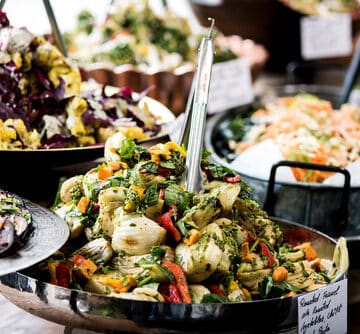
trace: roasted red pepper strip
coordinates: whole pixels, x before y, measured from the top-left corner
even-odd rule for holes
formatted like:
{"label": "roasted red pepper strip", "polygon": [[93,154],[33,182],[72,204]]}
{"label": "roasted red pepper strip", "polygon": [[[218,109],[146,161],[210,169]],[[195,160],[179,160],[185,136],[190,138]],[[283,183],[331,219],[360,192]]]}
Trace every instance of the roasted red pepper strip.
{"label": "roasted red pepper strip", "polygon": [[175,210],[176,212],[176,208],[175,206],[171,206],[168,212],[165,213],[156,217],[155,221],[169,233],[177,243],[181,240],[181,235],[180,231],[176,228],[171,219],[174,214]]}
{"label": "roasted red pepper strip", "polygon": [[171,262],[163,262],[161,265],[165,267],[170,270],[173,275],[175,279],[176,285],[180,293],[182,300],[183,303],[190,303],[192,302],[189,291],[188,285],[186,279],[185,274],[181,266],[175,263]]}
{"label": "roasted red pepper strip", "polygon": [[229,183],[237,183],[241,181],[241,179],[240,175],[237,175],[233,177],[227,176],[225,177],[225,181]]}
{"label": "roasted red pepper strip", "polygon": [[211,291],[209,292],[219,295],[226,296],[226,294],[224,290],[218,285],[214,284],[209,284],[208,286],[207,284],[207,288]]}
{"label": "roasted red pepper strip", "polygon": [[68,288],[72,280],[72,269],[70,264],[66,262],[62,261],[61,261],[56,264],[55,274],[56,278],[56,282],[51,282],[59,286]]}
{"label": "roasted red pepper strip", "polygon": [[165,196],[165,194],[166,188],[161,188],[159,192],[159,198],[160,200],[164,200]]}
{"label": "roasted red pepper strip", "polygon": [[177,286],[176,283],[170,283],[169,286],[169,301],[173,303],[182,303],[182,298],[179,291]]}
{"label": "roasted red pepper strip", "polygon": [[259,255],[262,256],[267,257],[268,259],[267,265],[266,268],[269,268],[273,266],[275,262],[274,256],[273,255],[270,251],[268,247],[264,241],[259,241],[260,249]]}
{"label": "roasted red pepper strip", "polygon": [[173,283],[163,284],[165,283],[160,284],[159,288],[159,292],[161,293],[164,298],[166,302],[173,303],[182,303],[182,299],[178,289],[175,282]]}

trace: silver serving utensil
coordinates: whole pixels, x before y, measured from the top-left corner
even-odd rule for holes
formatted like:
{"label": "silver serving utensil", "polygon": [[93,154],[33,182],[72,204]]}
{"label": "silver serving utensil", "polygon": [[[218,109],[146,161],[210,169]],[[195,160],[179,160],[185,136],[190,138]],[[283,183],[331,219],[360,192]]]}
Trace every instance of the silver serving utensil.
{"label": "silver serving utensil", "polygon": [[[193,103],[191,111],[191,119],[188,142],[184,177],[183,181],[186,187],[187,191],[197,193],[203,190],[203,178],[201,168],[201,154],[205,130],[206,114],[206,109],[208,101],[211,73],[214,55],[214,43],[211,37],[215,21],[213,18],[209,18],[211,25],[209,31],[208,36],[203,38],[200,45],[198,55],[198,61],[195,76]],[[189,100],[193,97],[189,96]]]}
{"label": "silver serving utensil", "polygon": [[189,139],[190,128],[192,112],[193,101],[194,97],[195,81],[195,74],[191,85],[191,86],[184,114],[184,121],[183,121],[180,133],[178,140],[178,144],[181,146],[188,147]]}
{"label": "silver serving utensil", "polygon": [[58,47],[62,54],[66,57],[68,55],[64,40],[57,23],[52,7],[49,0],[43,0],[43,3],[46,10],[49,21],[51,28],[52,33],[54,37],[56,46]]}
{"label": "silver serving utensil", "polygon": [[[67,57],[67,51],[64,40],[61,33],[56,20],[52,7],[49,0],[43,0],[43,3],[46,10],[49,21],[53,35],[54,35],[56,45],[62,53],[63,55]],[[4,5],[5,7],[6,0],[1,0],[0,3],[0,10],[3,10]]]}

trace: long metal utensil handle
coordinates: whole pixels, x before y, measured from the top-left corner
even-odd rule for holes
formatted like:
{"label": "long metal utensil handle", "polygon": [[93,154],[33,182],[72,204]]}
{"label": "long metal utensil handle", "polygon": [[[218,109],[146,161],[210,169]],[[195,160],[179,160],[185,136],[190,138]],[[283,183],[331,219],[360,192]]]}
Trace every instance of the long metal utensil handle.
{"label": "long metal utensil handle", "polygon": [[189,136],[191,121],[194,96],[195,84],[195,76],[197,75],[194,75],[191,86],[184,114],[184,121],[183,121],[179,137],[177,143],[182,146],[188,147],[189,141]]}
{"label": "long metal utensil handle", "polygon": [[46,10],[49,21],[53,35],[54,35],[56,45],[64,56],[67,57],[68,54],[67,51],[64,40],[59,28],[52,8],[49,0],[43,0],[43,3]]}
{"label": "long metal utensil handle", "polygon": [[189,141],[187,152],[187,156],[190,158],[186,160],[186,173],[185,182],[187,191],[191,192],[196,193],[200,192],[203,188],[204,182],[201,169],[201,159],[203,140],[205,128],[206,114],[206,104],[200,104],[195,101],[193,108],[191,123],[197,125],[190,128]]}
{"label": "long metal utensil handle", "polygon": [[187,151],[186,165],[184,177],[184,181],[187,191],[197,193],[203,189],[203,178],[201,168],[201,158],[204,135],[205,131],[206,113],[210,84],[211,73],[214,54],[214,44],[211,35],[214,25],[214,19],[210,19],[212,22],[208,37],[203,37],[199,50],[199,54],[197,67],[195,75],[194,100],[193,102],[190,129]]}
{"label": "long metal utensil handle", "polygon": [[348,102],[352,90],[360,71],[360,39],[358,39],[357,42],[355,51],[352,57],[351,62],[345,76],[343,85],[338,102],[338,106],[336,107],[339,107],[343,104]]}

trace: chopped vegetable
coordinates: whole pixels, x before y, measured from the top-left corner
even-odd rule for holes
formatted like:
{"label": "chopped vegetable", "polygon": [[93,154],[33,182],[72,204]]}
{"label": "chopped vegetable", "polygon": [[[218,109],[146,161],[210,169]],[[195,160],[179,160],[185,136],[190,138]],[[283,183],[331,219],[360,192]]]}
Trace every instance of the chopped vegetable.
{"label": "chopped vegetable", "polygon": [[191,303],[191,299],[186,279],[185,274],[181,266],[175,263],[169,262],[162,262],[161,265],[166,268],[169,269],[174,276],[176,284],[177,287],[179,291],[183,302],[186,303]]}
{"label": "chopped vegetable", "polygon": [[70,264],[64,261],[52,261],[48,263],[48,265],[50,276],[50,283],[53,284],[63,287],[69,287],[72,281],[72,269]]}
{"label": "chopped vegetable", "polygon": [[77,205],[77,209],[82,213],[86,213],[87,210],[90,203],[90,200],[86,197],[81,197]]}
{"label": "chopped vegetable", "polygon": [[285,267],[279,266],[280,267],[276,267],[273,272],[272,275],[273,280],[277,282],[284,281],[286,281],[288,278],[288,271]]}
{"label": "chopped vegetable", "polygon": [[259,243],[260,247],[260,251],[259,254],[267,259],[267,263],[266,268],[270,268],[275,264],[275,260],[273,255],[270,251],[268,247],[264,241],[260,241]]}
{"label": "chopped vegetable", "polygon": [[97,266],[92,260],[84,258],[83,256],[76,254],[69,259],[73,262],[74,266],[75,274],[84,279],[89,280],[95,272],[97,270]]}
{"label": "chopped vegetable", "polygon": [[[79,68],[62,54],[56,47],[42,37],[34,35],[25,29],[9,26],[1,26],[0,44],[3,45],[0,72],[1,89],[0,96],[0,149],[43,149],[66,148],[101,144],[114,133],[119,132],[125,136],[141,140],[149,138],[157,134],[161,129],[158,118],[154,115],[147,105],[138,103],[148,90],[139,94],[139,99],[134,97],[131,88],[111,90],[96,83],[82,82]],[[5,12],[0,12],[2,17],[6,17]]]}
{"label": "chopped vegetable", "polygon": [[[235,138],[230,138],[229,146],[237,152],[241,153],[257,144],[267,140],[273,141],[283,155],[285,160],[299,161],[345,168],[350,164],[360,159],[360,134],[359,130],[360,122],[358,106],[347,104],[342,105],[339,110],[334,110],[330,102],[309,94],[303,93],[292,97],[280,98],[268,103],[262,108],[256,110],[251,116],[252,126],[247,128],[247,132],[240,141]],[[307,182],[322,182],[334,174],[333,172],[314,170],[308,170],[300,168],[291,168],[296,180]]]}
{"label": "chopped vegetable", "polygon": [[[236,302],[288,296],[290,291],[305,292],[323,286],[336,277],[341,256],[347,255],[339,245],[333,259],[315,258],[314,246],[309,242],[296,246],[290,242],[284,243],[285,236],[277,224],[271,220],[256,202],[248,196],[246,184],[241,180],[235,183],[226,182],[225,177],[232,177],[226,169],[209,168],[220,173],[208,174],[202,193],[194,194],[184,191],[180,171],[172,166],[162,167],[161,162],[173,162],[180,166],[184,166],[185,157],[173,143],[158,145],[149,150],[137,145],[132,141],[125,139],[114,149],[121,154],[111,163],[102,163],[84,175],[75,176],[63,182],[59,190],[59,203],[54,209],[69,225],[76,245],[81,247],[61,259],[51,259],[47,261],[52,281],[75,288],[81,288],[87,291],[113,295],[117,297],[162,302],[185,303]],[[61,266],[72,266],[60,276],[56,274],[56,267],[62,262]],[[203,157],[203,172],[211,165]],[[110,175],[118,168],[124,172],[120,175]],[[0,210],[4,210],[11,205],[6,200]],[[158,173],[152,173],[153,165],[158,167]],[[103,177],[98,177],[104,167],[106,172]]]}
{"label": "chopped vegetable", "polygon": [[177,228],[176,228],[171,219],[176,213],[176,207],[174,206],[169,207],[169,211],[159,216],[154,220],[159,223],[160,226],[166,229],[166,230],[177,243],[181,240],[181,234]]}

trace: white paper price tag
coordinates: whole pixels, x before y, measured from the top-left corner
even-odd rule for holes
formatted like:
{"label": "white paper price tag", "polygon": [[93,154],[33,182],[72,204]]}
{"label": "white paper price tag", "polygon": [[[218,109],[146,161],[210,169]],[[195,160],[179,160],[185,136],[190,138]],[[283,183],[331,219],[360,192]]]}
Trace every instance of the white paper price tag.
{"label": "white paper price tag", "polygon": [[208,113],[211,114],[223,111],[243,104],[250,103],[253,99],[254,95],[253,90],[249,65],[247,61],[242,59],[237,59],[235,60],[213,64],[210,86],[208,106]]}
{"label": "white paper price tag", "polygon": [[302,296],[298,296],[298,334],[343,334],[347,333],[347,278],[340,281]]}
{"label": "white paper price tag", "polygon": [[352,50],[351,21],[350,15],[346,14],[334,14],[324,17],[302,17],[300,23],[301,45],[301,52],[304,59],[313,59],[328,58],[346,56],[350,54]]}

